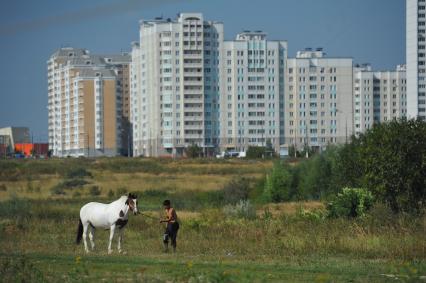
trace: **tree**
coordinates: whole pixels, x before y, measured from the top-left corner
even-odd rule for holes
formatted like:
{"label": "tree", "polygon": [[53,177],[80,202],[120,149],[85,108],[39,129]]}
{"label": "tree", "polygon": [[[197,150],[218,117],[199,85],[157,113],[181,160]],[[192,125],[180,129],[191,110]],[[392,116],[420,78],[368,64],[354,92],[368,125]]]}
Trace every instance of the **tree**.
{"label": "tree", "polygon": [[197,158],[202,156],[203,152],[201,146],[200,148],[197,144],[193,144],[186,148],[186,154],[188,158]]}
{"label": "tree", "polygon": [[254,159],[263,158],[264,157],[266,152],[266,148],[265,147],[255,146],[250,146],[247,151],[246,156],[246,157],[250,159]]}
{"label": "tree", "polygon": [[264,193],[264,199],[267,201],[278,202],[285,201],[289,201],[292,196],[292,191],[291,187],[292,181],[292,174],[290,170],[289,165],[283,164],[281,162],[277,162],[274,166],[272,170],[271,174],[267,175],[265,184]]}
{"label": "tree", "polygon": [[426,199],[426,123],[419,120],[394,120],[388,123],[381,124],[374,127],[358,138],[358,144],[361,163],[360,166],[363,170],[363,181],[366,187],[370,189],[378,199],[388,204],[394,212],[418,212],[425,207]]}

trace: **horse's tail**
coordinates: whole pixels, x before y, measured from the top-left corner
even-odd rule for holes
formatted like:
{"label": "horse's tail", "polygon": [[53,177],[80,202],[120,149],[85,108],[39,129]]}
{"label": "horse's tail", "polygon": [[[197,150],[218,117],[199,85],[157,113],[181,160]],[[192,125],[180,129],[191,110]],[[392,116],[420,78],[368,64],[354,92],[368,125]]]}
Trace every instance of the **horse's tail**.
{"label": "horse's tail", "polygon": [[81,219],[79,219],[79,223],[78,227],[76,240],[76,244],[79,244],[81,242],[83,233],[83,225]]}

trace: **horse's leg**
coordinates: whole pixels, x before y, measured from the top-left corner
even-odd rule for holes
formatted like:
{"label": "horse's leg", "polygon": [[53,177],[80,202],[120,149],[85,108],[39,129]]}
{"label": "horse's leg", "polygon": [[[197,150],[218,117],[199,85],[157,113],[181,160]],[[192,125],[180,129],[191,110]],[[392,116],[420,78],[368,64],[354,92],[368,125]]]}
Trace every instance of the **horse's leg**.
{"label": "horse's leg", "polygon": [[122,251],[121,246],[123,238],[124,228],[124,227],[120,229],[119,230],[118,246],[118,250],[120,254]]}
{"label": "horse's leg", "polygon": [[91,243],[91,247],[93,251],[95,247],[94,236],[95,232],[95,228],[94,227],[90,227],[89,236],[90,241]]}
{"label": "horse's leg", "polygon": [[112,242],[114,235],[116,225],[114,223],[110,228],[110,234],[109,241],[108,250],[108,254],[111,254],[112,252]]}
{"label": "horse's leg", "polygon": [[87,234],[88,226],[89,226],[87,222],[83,223],[83,240],[84,246],[86,253],[89,253],[89,251],[87,243]]}

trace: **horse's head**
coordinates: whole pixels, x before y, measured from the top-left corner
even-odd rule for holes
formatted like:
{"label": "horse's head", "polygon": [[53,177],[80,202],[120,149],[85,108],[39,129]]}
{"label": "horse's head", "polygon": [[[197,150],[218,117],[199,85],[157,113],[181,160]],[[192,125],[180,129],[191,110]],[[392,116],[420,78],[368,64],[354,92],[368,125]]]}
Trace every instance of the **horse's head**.
{"label": "horse's head", "polygon": [[132,211],[134,215],[138,214],[137,201],[137,196],[135,194],[129,193],[128,197],[126,201],[126,205],[128,205],[130,210]]}

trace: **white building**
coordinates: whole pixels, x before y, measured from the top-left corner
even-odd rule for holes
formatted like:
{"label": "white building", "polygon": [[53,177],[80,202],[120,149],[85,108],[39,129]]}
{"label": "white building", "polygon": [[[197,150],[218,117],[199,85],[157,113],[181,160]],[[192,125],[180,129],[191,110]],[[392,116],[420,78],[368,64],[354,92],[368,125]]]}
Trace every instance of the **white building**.
{"label": "white building", "polygon": [[219,99],[220,53],[223,41],[223,24],[218,22],[205,21],[201,13],[181,13],[176,20],[158,18],[154,20],[140,22],[140,42],[133,44],[131,74],[131,122],[133,126],[133,148],[134,156],[183,156],[186,147],[195,144],[203,148],[206,153],[213,153],[214,147],[218,144],[219,126]]}
{"label": "white building", "polygon": [[426,0],[406,0],[406,41],[407,85],[407,114],[408,118],[413,118],[418,117],[424,120],[426,119]]}
{"label": "white building", "polygon": [[371,128],[374,124],[389,121],[398,118],[406,117],[407,113],[407,97],[406,74],[405,66],[397,66],[396,71],[384,71],[376,72],[368,65],[356,66],[354,69],[354,118],[355,134],[360,134]]}
{"label": "white building", "polygon": [[220,149],[225,150],[230,149],[245,151],[250,146],[265,146],[267,141],[271,142],[277,152],[284,141],[284,95],[285,69],[287,57],[287,42],[267,40],[266,34],[260,31],[253,32],[247,31],[237,35],[236,39],[232,41],[225,41],[223,51],[223,70],[220,78],[221,82],[220,111]]}
{"label": "white building", "polygon": [[310,49],[298,52],[296,58],[287,59],[287,78],[285,96],[285,109],[284,113],[285,129],[285,142],[288,147],[294,146],[298,149],[302,149],[307,146],[320,151],[330,144],[345,143],[353,133],[353,58],[335,58],[327,57],[320,47],[315,52]]}

